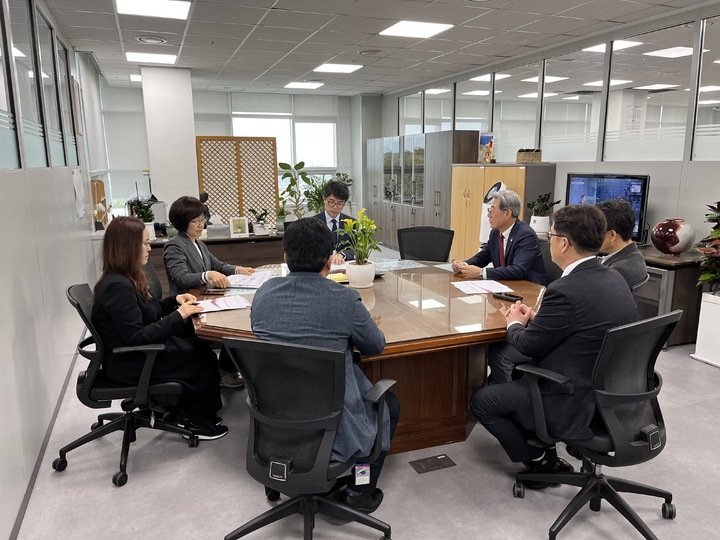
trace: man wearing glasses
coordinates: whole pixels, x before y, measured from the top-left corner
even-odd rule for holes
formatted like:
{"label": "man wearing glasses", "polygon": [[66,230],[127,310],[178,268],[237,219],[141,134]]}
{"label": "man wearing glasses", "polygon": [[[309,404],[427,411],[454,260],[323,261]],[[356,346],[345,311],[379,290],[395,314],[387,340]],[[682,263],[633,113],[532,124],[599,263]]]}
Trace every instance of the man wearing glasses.
{"label": "man wearing glasses", "polygon": [[[542,386],[542,396],[549,430],[555,437],[584,440],[594,436],[590,426],[597,410],[591,384],[595,363],[607,330],[637,320],[637,309],[631,292],[622,276],[615,270],[599,263],[597,256],[605,237],[606,221],[602,212],[594,205],[571,205],[554,212],[549,237],[551,258],[563,271],[562,277],[549,284],[538,312],[519,302],[511,306],[506,315],[507,341],[521,353],[531,357],[532,365],[564,375],[571,380],[566,383],[545,382]],[[476,391],[469,404],[475,416],[498,441],[513,462],[523,462],[529,470],[560,473],[572,470],[572,466],[557,455],[555,448],[539,448],[528,443],[528,438],[535,429],[532,400],[528,383],[522,378],[515,381],[487,386]],[[548,483],[527,481],[524,486],[533,489],[547,488]]]}
{"label": "man wearing glasses", "polygon": [[341,264],[355,258],[353,249],[348,248],[341,250],[338,249],[339,245],[343,240],[343,220],[354,218],[341,212],[350,196],[348,186],[340,181],[331,180],[325,186],[323,192],[323,199],[325,208],[324,212],[311,217],[325,222],[331,232],[335,248],[335,252],[333,256],[333,264]]}
{"label": "man wearing glasses", "polygon": [[[501,280],[526,280],[542,285],[546,284],[545,271],[542,254],[536,234],[527,224],[518,219],[523,204],[518,194],[512,191],[501,190],[492,194],[493,202],[488,211],[488,217],[492,229],[487,243],[482,247],[481,251],[466,261],[452,260],[452,269],[467,278]],[[486,268],[492,262],[493,268]]]}

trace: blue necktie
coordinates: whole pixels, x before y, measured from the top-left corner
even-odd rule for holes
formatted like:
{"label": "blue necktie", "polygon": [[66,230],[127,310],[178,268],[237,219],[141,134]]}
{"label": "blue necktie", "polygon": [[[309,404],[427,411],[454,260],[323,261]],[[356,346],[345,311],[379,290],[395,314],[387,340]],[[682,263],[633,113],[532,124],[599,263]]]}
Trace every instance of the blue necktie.
{"label": "blue necktie", "polygon": [[334,232],[338,231],[337,230],[337,223],[336,219],[332,219],[331,221],[332,225],[331,231]]}

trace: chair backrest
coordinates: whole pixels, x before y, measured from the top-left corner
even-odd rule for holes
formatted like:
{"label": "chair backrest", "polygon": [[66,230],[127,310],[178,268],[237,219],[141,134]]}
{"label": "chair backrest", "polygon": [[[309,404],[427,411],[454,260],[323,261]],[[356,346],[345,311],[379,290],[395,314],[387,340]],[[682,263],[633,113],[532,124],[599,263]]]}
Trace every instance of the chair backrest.
{"label": "chair backrest", "polygon": [[663,381],[655,371],[656,358],[682,315],[682,309],[667,314],[610,329],[606,335],[594,369],[593,384],[599,411],[613,445],[614,452],[611,460],[599,460],[613,466],[624,466],[643,462],[653,458],[664,448],[666,440],[665,426],[657,398]]}
{"label": "chair backrest", "polygon": [[77,348],[78,353],[89,361],[89,365],[80,378],[76,389],[78,397],[82,403],[91,408],[106,408],[111,406],[112,400],[102,401],[92,399],[90,395],[91,390],[100,372],[103,355],[103,346],[99,335],[92,322],[92,303],[93,293],[89,285],[85,283],[70,286],[66,291],[66,295],[71,305],[75,308],[86,327],[90,335],[79,342]]}
{"label": "chair backrest", "polygon": [[222,342],[244,379],[248,393],[247,401],[251,418],[246,459],[248,474],[264,485],[285,493],[306,494],[327,492],[335,481],[327,477],[333,443],[342,410],[345,390],[345,352],[282,343],[240,338],[224,338]]}
{"label": "chair backrest", "polygon": [[144,265],[142,269],[146,274],[148,279],[149,285],[149,290],[152,296],[158,300],[162,299],[163,292],[161,283],[154,267],[152,261],[148,260],[148,262]]}
{"label": "chair backrest", "polygon": [[633,294],[649,281],[651,275],[647,274],[646,274],[645,278],[640,281],[637,283],[631,286],[631,290]]}
{"label": "chair backrest", "polygon": [[415,227],[402,228],[397,230],[398,245],[401,259],[436,261],[437,262],[446,262],[448,261],[454,235],[453,230],[429,226],[419,226]]}
{"label": "chair backrest", "polygon": [[561,277],[563,270],[555,263],[552,260],[550,252],[550,242],[541,240],[539,243],[541,249],[544,265],[547,284],[549,284]]}

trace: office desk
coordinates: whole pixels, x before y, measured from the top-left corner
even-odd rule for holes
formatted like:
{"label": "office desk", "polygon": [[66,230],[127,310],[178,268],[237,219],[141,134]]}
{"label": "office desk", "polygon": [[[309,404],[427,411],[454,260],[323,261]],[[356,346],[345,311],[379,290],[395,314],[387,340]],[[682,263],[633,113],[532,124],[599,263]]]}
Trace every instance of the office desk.
{"label": "office desk", "polygon": [[[429,265],[419,268],[391,271],[376,279],[372,288],[358,290],[366,306],[385,334],[387,345],[380,355],[361,358],[361,368],[373,383],[385,377],[398,380],[393,390],[398,396],[401,406],[401,417],[393,442],[392,452],[400,452],[466,440],[476,421],[467,407],[472,391],[486,383],[487,343],[505,339],[504,317],[498,308],[509,305],[488,295],[466,296],[450,284],[458,278],[449,272]],[[196,333],[204,339],[220,339],[225,336],[251,337],[250,309],[205,314],[196,320]],[[525,304],[534,305],[540,286],[529,282],[515,281],[506,283],[524,297]],[[251,300],[253,291],[237,291]],[[279,266],[273,269],[279,274]]]}

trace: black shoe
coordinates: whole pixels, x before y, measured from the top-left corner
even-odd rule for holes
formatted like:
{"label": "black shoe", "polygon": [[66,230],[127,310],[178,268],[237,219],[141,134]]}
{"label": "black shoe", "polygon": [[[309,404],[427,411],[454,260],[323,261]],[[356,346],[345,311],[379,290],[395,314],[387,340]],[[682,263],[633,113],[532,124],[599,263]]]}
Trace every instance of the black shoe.
{"label": "black shoe", "polygon": [[383,492],[377,487],[372,493],[364,493],[360,495],[351,495],[346,490],[342,492],[341,502],[346,505],[358,511],[369,514],[375,511],[380,505],[383,499]]}
{"label": "black shoe", "polygon": [[[538,461],[524,462],[528,469],[526,472],[541,473],[563,473],[574,472],[574,467],[561,457],[552,457],[546,453],[546,455],[542,460]],[[527,488],[536,490],[558,485],[558,484],[547,481],[529,480],[521,480],[522,484]]]}
{"label": "black shoe", "polygon": [[[198,438],[200,440],[215,440],[224,437],[228,432],[227,426],[221,425],[213,425],[209,420],[200,425],[196,425],[189,421],[186,425],[187,429],[191,430]],[[190,437],[186,435],[182,436],[188,440]]]}
{"label": "black shoe", "polygon": [[[218,426],[222,424],[222,418],[218,416],[214,416],[209,418],[203,423],[207,423],[214,426]],[[185,427],[189,423],[193,424],[186,415],[182,415],[177,422],[178,427]],[[198,425],[197,423],[193,425]]]}

